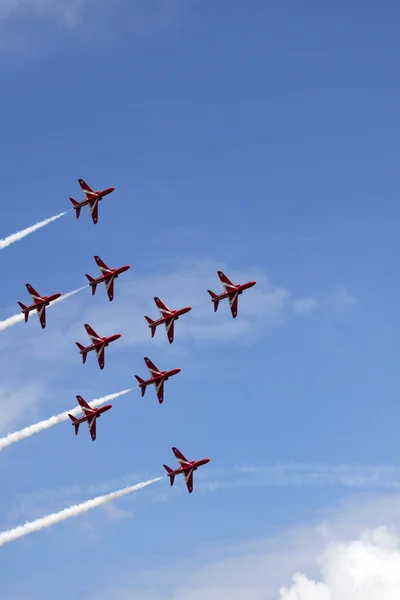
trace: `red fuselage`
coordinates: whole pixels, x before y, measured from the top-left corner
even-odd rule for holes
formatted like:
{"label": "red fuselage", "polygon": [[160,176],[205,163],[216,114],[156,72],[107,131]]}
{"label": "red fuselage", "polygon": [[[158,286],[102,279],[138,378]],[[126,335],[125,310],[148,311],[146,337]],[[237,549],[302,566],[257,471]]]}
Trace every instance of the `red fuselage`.
{"label": "red fuselage", "polygon": [[57,293],[49,296],[44,296],[42,299],[37,301],[33,304],[27,307],[21,312],[29,312],[43,306],[47,306],[62,295],[61,293]]}
{"label": "red fuselage", "polygon": [[[111,403],[102,407],[96,409],[92,409],[95,413],[95,414],[95,418],[100,418],[101,414],[107,411],[112,408],[112,407]],[[83,423],[90,419],[94,416],[93,414],[89,414],[91,415],[85,415],[76,420],[73,424],[75,425]]]}
{"label": "red fuselage", "polygon": [[103,197],[111,193],[115,190],[115,187],[110,187],[100,191],[98,191],[94,192],[84,200],[77,205],[79,208],[89,204],[94,200],[98,200],[99,201],[103,199]]}
{"label": "red fuselage", "polygon": [[168,473],[169,476],[174,475],[175,477],[175,475],[187,472],[193,469],[193,470],[197,470],[197,468],[206,464],[212,459],[209,458],[203,458],[203,459],[196,461],[190,461],[188,465],[188,466],[178,468],[170,473]]}
{"label": "red fuselage", "polygon": [[111,268],[109,273],[103,275],[98,278],[93,280],[90,284],[91,285],[97,284],[105,281],[111,278],[115,279],[118,278],[118,275],[123,273],[130,269],[130,265],[126,265],[119,268],[112,269]]}
{"label": "red fuselage", "polygon": [[169,371],[161,371],[159,375],[156,375],[148,380],[143,382],[144,383],[139,384],[139,387],[145,387],[148,385],[159,382],[161,380],[167,381],[169,378],[181,372],[181,368],[176,368]]}
{"label": "red fuselage", "polygon": [[237,293],[240,295],[241,294],[246,290],[252,287],[256,284],[256,281],[251,281],[244,284],[241,284],[236,286],[232,289],[224,292],[219,295],[218,295],[212,300],[218,300],[218,301],[233,295]]}
{"label": "red fuselage", "polygon": [[95,342],[81,350],[80,351],[81,354],[89,352],[96,349],[97,347],[105,345],[104,346],[106,347],[111,343],[116,340],[120,338],[122,334],[115,334],[113,335],[108,337],[104,337],[100,338],[100,340]]}
{"label": "red fuselage", "polygon": [[171,310],[170,313],[172,314],[168,314],[154,322],[152,325],[155,326],[162,324],[166,321],[172,318],[175,320],[178,320],[180,316],[184,315],[185,314],[191,310],[191,307],[184,307],[184,308],[177,310]]}

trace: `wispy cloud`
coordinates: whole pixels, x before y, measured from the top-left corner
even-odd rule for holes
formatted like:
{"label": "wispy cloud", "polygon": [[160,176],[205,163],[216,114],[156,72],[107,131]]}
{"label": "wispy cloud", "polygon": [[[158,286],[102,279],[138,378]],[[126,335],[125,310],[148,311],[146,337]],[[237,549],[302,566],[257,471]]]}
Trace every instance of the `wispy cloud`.
{"label": "wispy cloud", "polygon": [[[74,312],[80,318],[71,324],[71,313],[60,314],[58,321],[49,333],[51,340],[45,345],[39,344],[36,337],[24,340],[24,352],[39,359],[55,360],[72,356],[70,349],[85,333],[82,326],[84,322],[91,324],[100,335],[104,335],[119,332],[123,334],[114,350],[135,346],[148,345],[150,338],[150,331],[145,320],[144,314],[157,319],[159,314],[152,297],[158,296],[172,309],[190,304],[194,309],[178,321],[175,330],[175,336],[179,343],[193,339],[206,343],[225,343],[235,339],[245,343],[264,334],[266,329],[281,326],[294,314],[300,316],[307,314],[314,305],[328,310],[345,300],[344,292],[337,293],[330,302],[321,302],[311,298],[296,300],[293,306],[289,289],[271,282],[262,268],[251,268],[241,271],[212,260],[191,258],[181,262],[173,269],[162,274],[136,275],[133,267],[131,274],[116,283],[115,297],[112,311],[107,302],[102,302],[104,290],[100,287],[94,301],[84,297],[77,299]],[[242,282],[251,278],[257,279],[257,285],[240,296],[238,318],[232,319],[227,301],[221,301],[218,312],[214,313],[207,290],[221,291],[221,285],[215,272],[222,268],[234,282]],[[152,344],[163,345],[168,343],[164,329],[159,327]]]}
{"label": "wispy cloud", "polygon": [[297,299],[293,300],[292,307],[293,305],[293,310],[296,314],[305,315],[312,313],[320,307],[319,303],[312,297],[304,297]]}
{"label": "wispy cloud", "polygon": [[355,308],[357,302],[355,297],[343,286],[336,286],[329,292],[324,294],[318,299],[312,296],[308,296],[297,298],[292,301],[292,307],[295,314],[302,315],[310,315],[323,309],[331,309],[337,312],[343,312]]}
{"label": "wispy cloud", "polygon": [[0,0],[0,19],[6,19],[12,16],[26,15],[26,13],[30,13],[48,15],[50,14],[59,17],[64,21],[69,24],[76,21],[77,16],[81,7],[87,0]]}
{"label": "wispy cloud", "polygon": [[[0,397],[0,429],[17,421],[18,417],[24,414],[29,403],[32,411],[40,398],[40,391],[31,395],[31,403],[24,387],[19,393],[21,371],[17,365],[23,365],[23,373],[28,385],[41,389],[41,383],[36,384],[35,374],[41,361],[46,361],[48,374],[47,387],[70,364],[79,363],[80,359],[75,343],[89,341],[82,324],[88,322],[101,336],[121,332],[123,337],[110,349],[108,361],[115,360],[115,355],[129,347],[148,346],[150,339],[153,346],[168,345],[164,328],[160,327],[152,341],[144,314],[156,318],[159,314],[152,297],[159,295],[171,309],[190,304],[194,309],[176,323],[177,347],[184,348],[186,343],[211,344],[226,344],[234,340],[238,343],[247,345],[258,340],[268,331],[284,326],[292,319],[312,316],[311,306],[318,305],[318,312],[329,318],[330,313],[355,302],[352,296],[341,287],[329,292],[320,300],[309,297],[292,301],[293,295],[287,287],[272,283],[263,269],[255,267],[240,271],[231,266],[214,260],[192,257],[180,262],[172,268],[166,264],[164,274],[153,273],[137,275],[133,266],[130,272],[116,282],[114,300],[111,307],[107,300],[104,286],[100,286],[95,297],[91,296],[89,288],[71,298],[68,303],[51,307],[51,323],[46,330],[46,344],[37,333],[37,322],[30,323],[0,333],[0,361],[3,374],[2,385],[6,393],[21,394],[25,402],[11,403]],[[216,272],[221,268],[236,283],[256,278],[258,284],[240,296],[238,317],[233,321],[226,301],[221,301],[218,312],[214,313],[207,289],[219,292],[221,288]],[[29,382],[29,367],[33,380]]]}
{"label": "wispy cloud", "polygon": [[33,382],[25,384],[21,386],[20,382],[17,377],[9,375],[5,384],[2,376],[3,382],[0,386],[0,431],[4,431],[10,427],[15,422],[16,422],[21,414],[25,414],[28,419],[33,418],[36,412],[35,407],[46,398],[46,390],[41,382]]}
{"label": "wispy cloud", "polygon": [[31,522],[26,522],[25,524],[6,531],[0,532],[0,546],[20,538],[48,527],[96,508],[139,490],[163,479],[160,477],[121,489],[106,495],[100,496],[76,505],[71,506],[56,513],[51,514]]}
{"label": "wispy cloud", "polygon": [[[400,597],[400,559],[399,542],[400,520],[398,510],[399,494],[388,497],[360,497],[352,499],[326,511],[322,518],[292,527],[270,536],[231,545],[212,546],[169,565],[139,571],[128,561],[115,572],[108,590],[92,590],[87,600],[127,600],[135,596],[145,600],[199,600],[203,598],[210,600],[273,600],[394,600]],[[390,523],[390,531],[381,525]]]}
{"label": "wispy cloud", "polygon": [[[295,487],[336,486],[361,491],[400,491],[400,467],[393,465],[370,465],[344,464],[340,465],[315,463],[301,464],[291,463],[259,466],[244,465],[229,467],[212,467],[197,471],[195,475],[195,485],[196,493],[207,493],[254,487]],[[70,486],[63,488],[43,489],[38,492],[17,496],[11,513],[21,518],[30,518],[41,511],[58,508],[61,503],[71,499],[78,500],[85,496],[108,492],[118,487],[131,485],[133,481],[146,477],[147,473],[133,472],[97,484],[93,483],[85,486]],[[175,485],[174,494],[187,494],[183,479]],[[161,491],[154,490],[154,500],[168,500],[170,496]]]}
{"label": "wispy cloud", "polygon": [[103,44],[122,28],[137,36],[154,37],[179,25],[185,12],[194,0],[123,0],[0,0],[0,29],[2,33],[0,40],[0,49],[18,51],[26,55],[31,55],[35,53],[38,42],[43,39],[43,30],[35,25],[47,23],[52,31],[55,25],[67,32],[73,32],[79,28],[85,27],[85,37],[97,38],[100,32]]}

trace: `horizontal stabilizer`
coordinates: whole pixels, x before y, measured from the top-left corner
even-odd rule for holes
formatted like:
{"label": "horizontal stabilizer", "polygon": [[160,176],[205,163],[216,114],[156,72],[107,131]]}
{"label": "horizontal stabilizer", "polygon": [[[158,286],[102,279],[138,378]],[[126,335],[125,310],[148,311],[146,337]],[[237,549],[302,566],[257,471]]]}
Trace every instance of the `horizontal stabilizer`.
{"label": "horizontal stabilizer", "polygon": [[68,415],[72,421],[73,424],[75,428],[75,435],[79,434],[78,433],[79,427],[79,423],[77,423],[77,419],[72,415],[68,413]]}
{"label": "horizontal stabilizer", "polygon": [[[144,383],[144,381],[140,376],[136,375],[135,376],[135,377],[137,380],[139,384],[139,385]],[[146,387],[147,386],[142,386],[141,388],[141,392],[142,398],[145,395]]]}
{"label": "horizontal stabilizer", "polygon": [[69,198],[74,207],[76,211],[76,218],[78,219],[80,214],[81,208],[80,206],[79,208],[79,203],[71,197]]}
{"label": "horizontal stabilizer", "polygon": [[170,479],[170,485],[172,486],[174,482],[175,476],[176,475],[171,473],[173,473],[173,470],[165,464],[163,465],[166,470],[168,475],[169,475]]}
{"label": "horizontal stabilizer", "polygon": [[219,300],[216,300],[217,296],[215,293],[210,290],[207,290],[209,294],[211,297],[211,299],[214,304],[214,311],[215,313],[218,309],[219,304]]}
{"label": "horizontal stabilizer", "polygon": [[[27,308],[28,307],[21,302],[18,302],[19,306],[21,307],[22,311],[25,311]],[[28,323],[29,312],[25,312],[24,315],[25,324],[27,321]]]}
{"label": "horizontal stabilizer", "polygon": [[86,362],[87,352],[85,352],[85,347],[81,344],[78,342],[76,342],[76,344],[80,351],[82,355],[83,361],[83,365]]}
{"label": "horizontal stabilizer", "polygon": [[92,290],[92,296],[94,296],[96,291],[97,285],[98,284],[93,282],[95,282],[95,279],[89,275],[87,274],[86,273],[86,277],[89,281],[90,286],[91,284]]}
{"label": "horizontal stabilizer", "polygon": [[151,337],[153,338],[155,334],[156,326],[155,328],[154,323],[155,321],[150,318],[151,317],[145,316],[146,321],[148,322],[149,326],[151,329]]}

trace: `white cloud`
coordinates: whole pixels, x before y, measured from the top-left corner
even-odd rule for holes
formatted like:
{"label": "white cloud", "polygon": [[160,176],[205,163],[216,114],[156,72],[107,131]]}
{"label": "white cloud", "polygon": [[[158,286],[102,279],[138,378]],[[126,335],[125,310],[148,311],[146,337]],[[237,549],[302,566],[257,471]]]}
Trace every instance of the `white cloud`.
{"label": "white cloud", "polygon": [[[398,509],[400,495],[378,497],[360,496],[343,501],[337,508],[327,510],[320,520],[288,529],[271,537],[232,546],[215,546],[169,565],[138,572],[129,560],[115,572],[109,590],[93,590],[87,600],[127,600],[133,598],[146,600],[253,600],[400,600],[400,552],[399,548],[400,516]],[[381,523],[390,524],[390,533]]]}
{"label": "white cloud", "polygon": [[398,600],[400,596],[400,559],[399,538],[389,533],[385,527],[381,527],[374,530],[366,530],[358,541],[338,542],[330,544],[325,552],[318,560],[320,568],[322,581],[317,582],[300,573],[296,574],[293,578],[293,585],[289,588],[281,588],[279,600]]}
{"label": "white cloud", "polygon": [[104,505],[101,507],[103,511],[111,521],[116,521],[126,519],[131,519],[133,516],[133,512],[130,510],[121,509],[116,505],[112,503]]}
{"label": "white cloud", "polygon": [[[43,386],[39,383],[31,383],[20,386],[15,378],[6,380],[8,381],[0,385],[0,432],[4,432],[17,422],[22,414],[25,416],[27,421],[35,416],[35,408],[39,402],[45,399],[45,391]],[[6,375],[2,375],[3,383]]]}
{"label": "white cloud", "polygon": [[[168,345],[165,329],[159,326],[152,341],[144,314],[157,319],[159,314],[152,297],[158,296],[172,309],[190,304],[194,308],[176,323],[173,350],[177,352],[185,350],[185,343],[224,344],[234,340],[236,344],[247,345],[265,335],[266,330],[282,326],[293,313],[290,291],[285,287],[273,284],[261,268],[237,270],[228,265],[207,259],[189,258],[176,264],[173,269],[164,268],[164,274],[154,274],[136,275],[134,265],[130,272],[120,277],[115,283],[115,297],[113,303],[109,303],[103,285],[98,287],[95,298],[91,296],[89,288],[71,299],[48,309],[48,326],[45,331],[46,344],[38,333],[39,325],[34,317],[27,324],[21,323],[0,335],[0,364],[3,376],[0,393],[0,430],[14,422],[22,415],[27,423],[26,409],[33,410],[35,404],[43,397],[41,385],[34,382],[39,361],[48,362],[46,384],[49,389],[68,365],[79,365],[81,360],[75,342],[90,343],[82,324],[89,323],[101,336],[118,332],[123,334],[106,352],[106,362],[115,360],[115,355],[128,347],[155,345]],[[257,285],[240,295],[237,319],[232,319],[227,301],[220,302],[218,313],[214,313],[207,289],[220,293],[222,287],[216,273],[221,268],[235,283],[253,279],[257,280]],[[18,392],[20,372],[15,373],[15,365],[24,364],[24,377],[30,377],[27,368],[31,369],[32,381],[24,384],[22,390]],[[295,302],[304,304],[297,304],[297,316],[307,315],[305,300],[309,309],[312,298],[306,297]],[[336,304],[346,304],[348,293],[339,288],[333,298]],[[10,394],[21,395],[21,401],[9,401]],[[315,302],[324,306],[329,314],[333,304]],[[87,360],[95,361],[94,355]]]}
{"label": "white cloud", "polygon": [[54,16],[61,19],[61,21],[68,25],[73,25],[77,23],[82,5],[88,0],[0,0],[0,19],[6,19],[12,16],[25,16],[27,12],[47,16]]}
{"label": "white cloud", "polygon": [[[153,341],[144,314],[156,320],[160,316],[153,298],[158,295],[171,309],[191,305],[193,310],[181,317],[175,325],[175,339],[179,344],[186,340],[197,339],[206,342],[225,342],[235,339],[245,342],[254,336],[261,335],[265,328],[283,324],[285,312],[290,294],[287,289],[273,285],[260,268],[247,271],[238,271],[210,260],[187,259],[165,274],[136,275],[133,267],[129,276],[121,276],[115,283],[115,298],[111,305],[107,300],[104,285],[99,286],[94,299],[90,294],[90,290],[70,299],[67,304],[49,308],[48,320],[51,325],[47,334],[47,343],[43,344],[33,328],[22,330],[24,323],[14,327],[13,336],[2,337],[0,343],[3,349],[13,346],[20,346],[19,338],[22,331],[24,343],[18,350],[20,355],[49,360],[81,360],[74,342],[90,343],[82,324],[89,323],[100,336],[119,332],[123,335],[110,349],[110,353],[128,346],[148,345],[150,341],[154,345],[168,345],[165,328],[158,327]],[[244,293],[239,300],[239,313],[236,319],[232,319],[227,301],[222,301],[216,314],[206,290],[224,291],[215,272],[223,267],[234,282],[256,278],[257,285]],[[20,333],[16,335],[17,326]]]}
{"label": "white cloud", "polygon": [[[192,305],[192,311],[182,317],[175,325],[175,339],[180,341],[193,339],[216,342],[227,342],[234,339],[246,344],[251,338],[263,335],[266,328],[283,325],[291,304],[291,293],[286,287],[276,285],[271,282],[263,269],[253,268],[238,270],[210,259],[187,258],[176,265],[174,269],[161,275],[153,274],[136,276],[133,268],[130,277],[121,277],[115,284],[115,298],[111,307],[105,298],[105,291],[101,285],[97,291],[96,302],[91,302],[82,296],[80,301],[79,321],[67,328],[63,324],[63,335],[52,329],[53,343],[34,348],[36,356],[45,355],[48,359],[56,353],[60,353],[76,340],[84,341],[86,335],[82,325],[88,321],[101,336],[118,331],[124,335],[115,343],[120,348],[148,344],[150,339],[150,331],[143,315],[156,319],[160,316],[152,297],[158,296],[171,308]],[[219,268],[223,270],[233,282],[243,282],[253,278],[257,280],[256,286],[244,292],[239,299],[238,317],[232,320],[227,300],[220,302],[218,313],[214,313],[207,289],[220,293],[223,289],[216,273]],[[297,314],[304,315],[320,303],[308,297],[296,301]],[[159,327],[152,344],[168,344],[164,329]],[[343,289],[340,296],[334,295],[335,302],[343,301]]]}
{"label": "white cloud", "polygon": [[319,308],[318,302],[312,297],[305,297],[294,300],[292,304],[294,312],[298,314],[309,314],[313,312]]}
{"label": "white cloud", "polygon": [[[68,27],[82,25],[84,20],[86,25],[90,25],[99,18],[108,21],[108,28],[113,19],[123,20],[125,25],[129,25],[130,29],[138,35],[147,35],[169,29],[179,23],[188,4],[189,0],[140,0],[0,0],[0,20],[12,20],[17,24],[19,20],[26,19],[27,15],[34,16],[48,20],[55,20]],[[108,31],[99,24],[103,36]]]}

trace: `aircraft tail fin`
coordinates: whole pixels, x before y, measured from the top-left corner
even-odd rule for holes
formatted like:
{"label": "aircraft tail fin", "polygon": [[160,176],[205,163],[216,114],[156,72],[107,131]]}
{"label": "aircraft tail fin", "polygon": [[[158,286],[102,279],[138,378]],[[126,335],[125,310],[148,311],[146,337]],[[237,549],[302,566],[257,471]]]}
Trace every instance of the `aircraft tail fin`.
{"label": "aircraft tail fin", "polygon": [[[144,383],[144,381],[140,376],[136,375],[135,376],[140,386],[140,384]],[[145,394],[146,388],[146,386],[143,386],[142,388],[141,386],[141,392],[142,398]]]}
{"label": "aircraft tail fin", "polygon": [[171,468],[164,464],[164,467],[167,472],[167,473],[170,478],[170,485],[172,486],[174,484],[175,474],[170,474],[174,472],[173,471]]}
{"label": "aircraft tail fin", "polygon": [[89,275],[87,274],[85,275],[88,280],[90,285],[91,285],[92,289],[92,296],[94,296],[96,291],[97,285],[97,283],[94,283],[95,279]]}
{"label": "aircraft tail fin", "polygon": [[84,364],[86,362],[87,352],[85,352],[85,347],[81,344],[78,342],[76,342],[76,344],[80,351],[82,355],[83,363]]}
{"label": "aircraft tail fin", "polygon": [[81,207],[79,207],[79,203],[71,197],[69,198],[74,207],[76,211],[76,218],[78,219],[80,215]]}
{"label": "aircraft tail fin", "polygon": [[[25,311],[27,308],[28,307],[21,302],[18,302],[19,306],[21,307],[22,311]],[[24,313],[25,323],[28,322],[29,313],[27,312]]]}
{"label": "aircraft tail fin", "polygon": [[79,434],[78,433],[79,427],[79,423],[77,423],[77,419],[72,415],[68,413],[68,415],[72,421],[73,424],[75,429],[75,435]]}
{"label": "aircraft tail fin", "polygon": [[214,311],[215,313],[218,309],[219,304],[219,300],[216,300],[217,296],[217,294],[216,294],[210,290],[207,290],[209,294],[214,305]]}
{"label": "aircraft tail fin", "polygon": [[151,329],[151,337],[153,338],[155,334],[156,327],[154,325],[154,320],[147,316],[145,316],[146,321],[148,322],[149,326]]}

